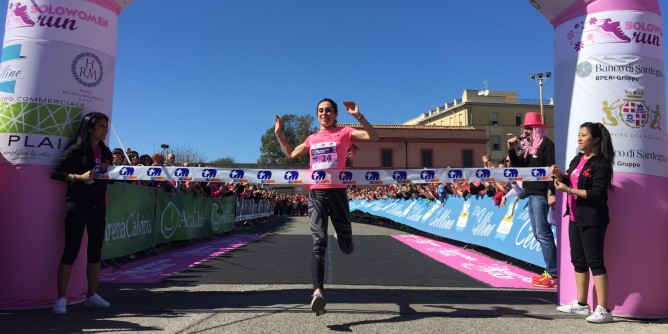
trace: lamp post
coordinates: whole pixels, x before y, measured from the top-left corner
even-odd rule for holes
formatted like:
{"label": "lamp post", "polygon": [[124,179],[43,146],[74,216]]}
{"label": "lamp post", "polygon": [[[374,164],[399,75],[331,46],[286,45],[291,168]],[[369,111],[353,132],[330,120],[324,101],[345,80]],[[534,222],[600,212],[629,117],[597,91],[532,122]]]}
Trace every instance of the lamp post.
{"label": "lamp post", "polygon": [[538,81],[539,85],[539,99],[540,107],[541,121],[545,124],[544,118],[543,105],[543,96],[542,92],[543,82],[545,80],[549,80],[550,76],[551,76],[551,72],[541,72],[537,73],[531,73],[530,75],[530,79]]}

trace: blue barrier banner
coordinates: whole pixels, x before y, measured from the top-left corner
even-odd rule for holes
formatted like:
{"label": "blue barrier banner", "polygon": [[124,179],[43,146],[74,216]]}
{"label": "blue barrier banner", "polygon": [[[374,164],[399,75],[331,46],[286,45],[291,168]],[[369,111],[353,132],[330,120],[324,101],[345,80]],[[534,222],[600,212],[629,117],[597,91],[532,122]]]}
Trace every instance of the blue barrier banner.
{"label": "blue barrier banner", "polygon": [[[373,215],[386,218],[422,231],[435,235],[463,242],[482,246],[520,260],[542,267],[545,265],[539,244],[534,237],[526,205],[527,200],[523,199],[516,202],[511,198],[506,206],[501,208],[494,205],[492,197],[473,197],[466,200],[462,197],[449,197],[442,207],[439,202],[422,199],[409,200],[397,199],[387,199],[370,201],[362,200],[350,200],[350,211],[358,210]],[[556,228],[552,228],[556,236]]]}

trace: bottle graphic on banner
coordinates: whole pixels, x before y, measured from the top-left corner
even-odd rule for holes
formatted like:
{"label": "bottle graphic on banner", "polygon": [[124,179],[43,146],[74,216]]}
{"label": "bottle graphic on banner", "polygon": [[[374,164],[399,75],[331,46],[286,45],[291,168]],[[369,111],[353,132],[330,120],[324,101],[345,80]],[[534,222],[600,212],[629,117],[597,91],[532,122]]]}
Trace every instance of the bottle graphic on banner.
{"label": "bottle graphic on banner", "polygon": [[439,207],[435,201],[433,204],[432,202],[432,208],[430,208],[426,214],[421,218],[422,223],[423,222],[429,219],[437,209]]}
{"label": "bottle graphic on banner", "polygon": [[456,231],[460,232],[464,231],[463,230],[466,226],[469,216],[469,207],[470,205],[468,201],[464,201],[463,208],[459,216],[456,226]]}
{"label": "bottle graphic on banner", "polygon": [[407,207],[402,213],[401,216],[403,217],[407,216],[410,211],[412,208],[417,202],[418,201],[412,200],[410,204]]}
{"label": "bottle graphic on banner", "polygon": [[517,202],[513,200],[513,204],[508,206],[508,209],[501,222],[500,222],[495,234],[494,239],[501,239],[503,242],[510,232],[513,224],[514,212],[515,206]]}

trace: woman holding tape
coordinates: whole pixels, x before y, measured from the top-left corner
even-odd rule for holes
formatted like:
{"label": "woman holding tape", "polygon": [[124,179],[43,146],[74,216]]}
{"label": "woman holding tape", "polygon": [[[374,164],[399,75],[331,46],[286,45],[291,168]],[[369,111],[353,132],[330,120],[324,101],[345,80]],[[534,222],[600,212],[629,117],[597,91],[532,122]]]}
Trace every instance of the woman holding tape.
{"label": "woman holding tape", "polygon": [[[322,170],[326,169],[341,170],[345,169],[346,157],[349,147],[356,141],[376,141],[378,136],[375,130],[362,114],[354,102],[344,102],[347,113],[356,118],[362,124],[363,130],[337,126],[338,106],[333,100],[326,98],[318,103],[316,111],[317,118],[320,125],[320,131],[309,136],[303,143],[298,145],[293,149],[283,135],[280,116],[275,115],[275,133],[282,149],[288,158],[295,159],[306,154],[310,154],[310,169],[315,170]],[[312,258],[311,263],[314,292],[311,304],[312,310],[318,316],[326,313],[323,293],[325,262],[325,252],[328,241],[328,218],[331,218],[340,249],[346,254],[352,253],[354,249],[346,185],[336,184],[316,184],[309,187],[308,209],[313,242]]]}
{"label": "woman holding tape", "polygon": [[77,257],[82,241],[84,228],[88,234],[87,265],[86,271],[88,290],[87,297],[84,302],[85,306],[101,308],[106,308],[111,305],[97,294],[97,288],[100,269],[101,250],[104,238],[106,218],[106,196],[107,182],[96,180],[96,169],[105,170],[112,162],[112,151],[104,144],[108,131],[108,117],[101,113],[93,112],[84,116],[80,124],[76,138],[69,143],[63,154],[54,166],[51,172],[51,179],[68,182],[66,198],[67,208],[64,225],[65,229],[65,241],[63,254],[58,268],[57,279],[57,291],[58,295],[53,307],[53,314],[65,314],[67,305],[66,292],[73,265]]}
{"label": "woman holding tape", "polygon": [[[578,148],[581,152],[570,162],[568,170],[563,174],[555,164],[550,168],[554,179],[555,190],[567,193],[567,215],[571,216],[568,228],[571,258],[575,272],[577,299],[566,305],[559,306],[557,309],[562,312],[587,315],[587,321],[595,323],[607,323],[613,320],[608,305],[608,296],[609,284],[607,272],[604,263],[604,242],[606,230],[610,220],[608,206],[608,190],[612,188],[613,163],[615,154],[610,134],[605,126],[600,123],[586,122],[580,126],[578,137]],[[598,304],[592,314],[587,304],[589,284],[589,270],[593,276]]]}

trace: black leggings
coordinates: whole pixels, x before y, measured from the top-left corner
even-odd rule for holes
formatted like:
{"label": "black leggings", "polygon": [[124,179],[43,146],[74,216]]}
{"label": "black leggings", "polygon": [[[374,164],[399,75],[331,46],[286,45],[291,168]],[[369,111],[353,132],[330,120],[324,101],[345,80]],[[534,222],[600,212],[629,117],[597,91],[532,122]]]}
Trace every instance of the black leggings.
{"label": "black leggings", "polygon": [[574,267],[575,272],[580,273],[587,273],[590,269],[594,276],[602,275],[607,273],[604,263],[604,242],[607,225],[603,226],[581,226],[573,222],[569,222],[569,241],[570,245],[571,261]]}
{"label": "black leggings", "polygon": [[308,209],[310,220],[310,228],[312,233],[313,243],[311,266],[312,268],[312,280],[314,289],[318,288],[323,289],[324,282],[325,260],[325,255],[328,242],[328,218],[331,218],[339,242],[339,246],[344,253],[348,254],[352,253],[352,230],[350,217],[349,206],[346,189],[315,189],[309,191]]}
{"label": "black leggings", "polygon": [[87,263],[95,263],[100,262],[101,256],[101,250],[104,239],[106,219],[106,207],[104,204],[100,205],[84,204],[69,202],[65,218],[65,244],[63,254],[61,258],[61,264],[73,265],[78,255],[80,249],[85,227],[88,236]]}

